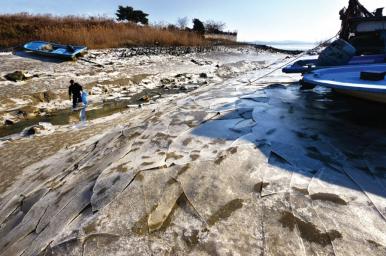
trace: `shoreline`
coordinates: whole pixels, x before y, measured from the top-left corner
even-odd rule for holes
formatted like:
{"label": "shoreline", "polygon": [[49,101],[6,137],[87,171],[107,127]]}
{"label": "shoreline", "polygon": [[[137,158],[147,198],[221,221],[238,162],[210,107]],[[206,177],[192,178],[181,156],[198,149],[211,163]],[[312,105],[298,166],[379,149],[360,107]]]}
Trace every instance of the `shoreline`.
{"label": "shoreline", "polygon": [[[64,110],[69,109],[71,104],[67,95],[66,79],[72,77],[81,83],[89,93],[90,107],[106,103],[131,101],[130,105],[154,104],[158,97],[169,94],[172,90],[177,94],[182,94],[238,73],[253,69],[261,65],[258,60],[260,55],[271,54],[278,54],[248,45],[241,46],[217,46],[209,48],[203,47],[192,48],[188,47],[126,48],[95,50],[90,50],[88,54],[76,62],[65,62],[53,63],[49,62],[43,57],[29,56],[9,54],[2,55],[5,62],[9,59],[9,71],[18,64],[21,70],[27,69],[31,75],[36,75],[32,79],[20,82],[0,81],[0,88],[6,91],[0,97],[0,118],[2,122],[1,128],[7,134],[6,130],[12,130],[12,126],[22,122],[28,124],[35,120],[47,120]],[[67,73],[76,67],[80,72],[74,75]],[[47,74],[45,70],[55,68],[56,72]],[[159,71],[157,65],[164,66]],[[141,97],[149,97],[144,102]],[[146,92],[150,95],[143,95],[142,91]],[[27,93],[28,87],[32,89]],[[4,97],[8,92],[8,97]]]}
{"label": "shoreline", "polygon": [[[300,49],[299,50],[295,49],[291,50],[286,49],[282,49],[267,45],[241,42],[230,42],[225,44],[221,43],[214,43],[213,45],[201,46],[165,46],[149,45],[147,46],[135,45],[127,47],[107,48],[101,49],[88,49],[91,50],[103,50],[124,49],[128,49],[137,50],[145,54],[146,52],[150,53],[157,54],[157,52],[165,52],[169,54],[180,54],[195,53],[215,51],[224,48],[250,47],[254,47],[259,50],[265,50],[279,53],[290,54],[296,55],[305,51]],[[0,48],[0,53],[5,53],[24,50],[22,46],[16,46],[12,47]]]}

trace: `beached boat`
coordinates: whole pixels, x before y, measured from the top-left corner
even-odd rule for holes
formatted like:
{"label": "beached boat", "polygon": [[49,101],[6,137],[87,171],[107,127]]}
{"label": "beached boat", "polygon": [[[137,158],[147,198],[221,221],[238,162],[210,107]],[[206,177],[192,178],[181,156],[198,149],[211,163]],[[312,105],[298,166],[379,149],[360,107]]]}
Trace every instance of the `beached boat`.
{"label": "beached boat", "polygon": [[348,8],[343,8],[339,13],[342,22],[338,40],[334,42],[321,53],[318,59],[312,59],[300,60],[282,69],[284,73],[307,73],[319,69],[335,66],[386,63],[386,16],[383,16],[383,8],[379,8],[374,12],[369,11],[357,0],[350,0]]}
{"label": "beached boat", "polygon": [[87,50],[87,47],[83,46],[62,45],[60,44],[53,43],[41,41],[34,41],[27,43],[24,45],[24,49],[32,52],[38,54],[46,56],[64,59],[73,59],[80,55]]}
{"label": "beached boat", "polygon": [[[330,68],[327,66],[319,66],[318,63],[318,59],[316,58],[314,59],[308,59],[300,60],[290,65],[289,65],[282,69],[283,73],[302,73],[302,74],[311,72],[312,71],[325,68]],[[360,65],[367,64],[386,63],[386,54],[381,54],[377,55],[355,56],[349,61],[350,62],[346,65]]]}
{"label": "beached boat", "polygon": [[384,64],[361,65],[345,66],[316,70],[308,74],[305,74],[303,78],[303,82],[313,85],[317,85],[331,88],[338,92],[361,98],[379,102],[386,103],[386,81],[385,77],[386,73],[386,63]]}

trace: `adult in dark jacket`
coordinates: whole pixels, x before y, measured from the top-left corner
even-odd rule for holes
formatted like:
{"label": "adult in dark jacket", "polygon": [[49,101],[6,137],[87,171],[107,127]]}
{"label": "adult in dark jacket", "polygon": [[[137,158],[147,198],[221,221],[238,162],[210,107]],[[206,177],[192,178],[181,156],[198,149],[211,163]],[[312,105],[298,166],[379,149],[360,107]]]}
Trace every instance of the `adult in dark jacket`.
{"label": "adult in dark jacket", "polygon": [[74,80],[70,80],[69,93],[69,97],[71,101],[71,97],[72,95],[73,107],[74,108],[76,108],[77,104],[83,101],[82,100],[81,94],[83,90],[82,86],[79,84],[74,82]]}

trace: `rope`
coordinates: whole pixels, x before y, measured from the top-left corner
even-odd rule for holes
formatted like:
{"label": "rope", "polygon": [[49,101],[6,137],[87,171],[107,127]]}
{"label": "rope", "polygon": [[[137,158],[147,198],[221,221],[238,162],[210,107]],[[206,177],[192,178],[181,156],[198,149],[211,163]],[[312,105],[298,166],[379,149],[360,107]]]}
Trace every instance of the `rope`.
{"label": "rope", "polygon": [[[290,64],[299,59],[310,52],[315,50],[322,46],[322,45],[327,43],[336,38],[340,34],[340,30],[337,34],[330,38],[320,43],[320,44],[313,48],[305,51],[299,54],[293,59],[291,61],[287,62],[286,63],[262,76],[255,79],[249,82],[248,85],[249,85],[257,81],[270,75],[278,70],[279,70],[285,67]],[[273,63],[265,68],[269,68],[275,65],[276,65],[277,62]],[[286,58],[282,59],[283,60]]]}
{"label": "rope", "polygon": [[105,66],[101,64],[84,58],[80,58],[77,60],[81,60],[89,63],[94,64],[99,67],[103,67]]}

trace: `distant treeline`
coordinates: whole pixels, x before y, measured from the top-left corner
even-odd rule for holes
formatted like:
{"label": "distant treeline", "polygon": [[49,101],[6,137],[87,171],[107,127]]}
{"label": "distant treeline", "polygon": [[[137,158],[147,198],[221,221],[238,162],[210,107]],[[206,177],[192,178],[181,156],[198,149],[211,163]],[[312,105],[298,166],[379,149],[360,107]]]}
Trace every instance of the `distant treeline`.
{"label": "distant treeline", "polygon": [[[217,34],[237,36],[237,32],[224,31],[226,25],[224,22],[211,20],[204,22],[197,18],[192,19],[193,27],[191,28],[188,27],[189,20],[188,17],[179,18],[176,24],[169,24],[165,26],[170,29],[177,29],[200,33]],[[130,6],[119,6],[116,15],[118,21],[126,21],[135,23],[139,23],[144,25],[148,25],[149,21],[148,14],[140,10],[136,10]]]}

